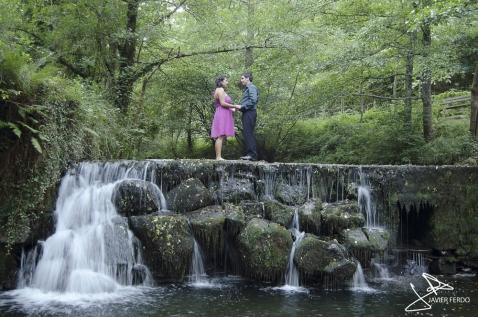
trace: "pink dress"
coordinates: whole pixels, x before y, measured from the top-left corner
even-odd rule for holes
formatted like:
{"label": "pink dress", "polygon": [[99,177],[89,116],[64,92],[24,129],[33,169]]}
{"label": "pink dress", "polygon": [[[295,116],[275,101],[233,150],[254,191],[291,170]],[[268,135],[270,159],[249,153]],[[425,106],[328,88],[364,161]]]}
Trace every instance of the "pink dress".
{"label": "pink dress", "polygon": [[[211,133],[211,138],[216,138],[222,136],[226,136],[226,137],[235,135],[234,126],[233,111],[229,108],[222,107],[220,104],[219,99],[215,99],[215,106],[216,108],[212,124]],[[225,97],[225,102],[232,104],[232,98],[226,94]]]}

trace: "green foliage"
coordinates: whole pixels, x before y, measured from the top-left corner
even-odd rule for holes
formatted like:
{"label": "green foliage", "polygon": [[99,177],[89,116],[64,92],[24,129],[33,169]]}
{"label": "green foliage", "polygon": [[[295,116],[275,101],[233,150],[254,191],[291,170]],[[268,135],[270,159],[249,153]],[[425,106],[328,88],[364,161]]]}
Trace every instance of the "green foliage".
{"label": "green foliage", "polygon": [[277,160],[282,161],[303,161],[321,163],[365,164],[457,164],[462,163],[473,164],[478,157],[478,143],[472,139],[468,132],[468,123],[465,119],[460,121],[441,118],[436,120],[435,138],[429,143],[425,143],[421,135],[421,118],[415,105],[414,122],[411,130],[407,130],[403,127],[401,114],[382,109],[371,109],[365,113],[361,123],[359,115],[342,114],[326,118],[311,119],[299,122],[292,131],[288,139],[278,151]]}

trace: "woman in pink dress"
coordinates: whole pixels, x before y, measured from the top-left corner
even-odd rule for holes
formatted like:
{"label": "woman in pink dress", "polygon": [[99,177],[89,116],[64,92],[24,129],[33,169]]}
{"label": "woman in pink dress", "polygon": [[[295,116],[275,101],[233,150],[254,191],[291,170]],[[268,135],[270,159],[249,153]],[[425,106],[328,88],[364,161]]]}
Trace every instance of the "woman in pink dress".
{"label": "woman in pink dress", "polygon": [[216,88],[214,92],[215,107],[216,108],[211,130],[211,136],[215,141],[215,151],[217,160],[223,160],[222,156],[221,156],[223,140],[228,137],[235,135],[233,113],[236,109],[240,109],[241,106],[232,104],[232,98],[226,94],[225,90],[228,84],[228,80],[226,76],[221,76],[216,79]]}

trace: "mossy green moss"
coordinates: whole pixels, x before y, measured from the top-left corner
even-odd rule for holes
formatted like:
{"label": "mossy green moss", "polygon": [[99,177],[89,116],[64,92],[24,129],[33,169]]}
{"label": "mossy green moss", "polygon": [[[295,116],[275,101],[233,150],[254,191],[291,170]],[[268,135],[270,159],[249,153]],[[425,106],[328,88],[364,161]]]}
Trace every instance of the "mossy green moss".
{"label": "mossy green moss", "polygon": [[294,208],[289,206],[285,205],[273,200],[268,201],[264,202],[265,218],[271,221],[279,224],[285,227],[288,227],[293,217],[294,213]]}
{"label": "mossy green moss", "polygon": [[291,234],[283,227],[275,223],[270,222],[266,220],[256,218],[251,220],[246,226],[239,236],[239,249],[241,254],[243,266],[246,275],[259,280],[268,281],[279,281],[283,276],[287,266],[288,257],[292,243]]}
{"label": "mossy green moss", "polygon": [[186,217],[179,215],[172,214],[170,215],[151,215],[130,217],[130,226],[136,236],[140,239],[143,244],[143,253],[146,263],[151,270],[156,279],[182,279],[188,271],[193,249],[193,239],[189,230],[188,221]]}

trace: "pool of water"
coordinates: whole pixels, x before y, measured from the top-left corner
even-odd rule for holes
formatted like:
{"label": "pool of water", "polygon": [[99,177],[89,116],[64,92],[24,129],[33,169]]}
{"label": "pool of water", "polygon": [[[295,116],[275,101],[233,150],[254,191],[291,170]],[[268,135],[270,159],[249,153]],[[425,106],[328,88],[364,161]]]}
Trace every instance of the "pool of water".
{"label": "pool of water", "polygon": [[[226,277],[210,279],[208,283],[197,286],[185,284],[169,284],[150,288],[127,287],[110,294],[101,294],[91,295],[44,293],[31,289],[24,289],[0,293],[0,316],[5,317],[36,316],[111,316],[119,317],[148,316],[261,316],[387,316],[477,316],[478,306],[478,277],[470,275],[465,276],[438,277],[439,280],[453,287],[453,290],[438,290],[436,295],[432,294],[424,299],[433,307],[419,313],[406,313],[405,308],[418,298],[410,287],[410,281],[414,284],[418,293],[423,296],[427,294],[427,285],[424,279],[420,276],[398,278],[369,282],[369,288],[364,290],[340,289],[342,290],[302,289],[279,288],[271,285],[254,283],[237,277]],[[446,298],[448,303],[429,303],[430,299]],[[466,301],[461,303],[450,302],[451,300]],[[425,307],[417,304],[416,308]]]}

